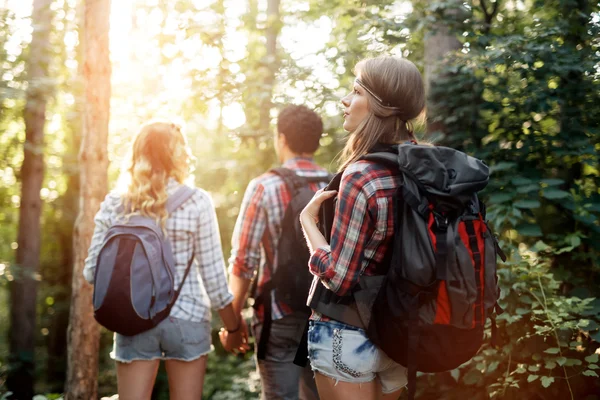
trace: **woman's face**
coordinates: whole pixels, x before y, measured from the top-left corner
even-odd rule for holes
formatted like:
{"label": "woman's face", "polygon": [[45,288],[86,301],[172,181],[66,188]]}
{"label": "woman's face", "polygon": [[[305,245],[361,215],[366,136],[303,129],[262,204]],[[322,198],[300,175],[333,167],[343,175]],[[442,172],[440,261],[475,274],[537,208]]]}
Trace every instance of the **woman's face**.
{"label": "woman's face", "polygon": [[[352,91],[340,101],[344,106],[344,122],[343,126],[344,130],[351,132],[355,130],[364,119],[368,116],[369,110],[369,106],[366,91],[358,83],[354,82]],[[360,80],[360,74],[356,77]]]}

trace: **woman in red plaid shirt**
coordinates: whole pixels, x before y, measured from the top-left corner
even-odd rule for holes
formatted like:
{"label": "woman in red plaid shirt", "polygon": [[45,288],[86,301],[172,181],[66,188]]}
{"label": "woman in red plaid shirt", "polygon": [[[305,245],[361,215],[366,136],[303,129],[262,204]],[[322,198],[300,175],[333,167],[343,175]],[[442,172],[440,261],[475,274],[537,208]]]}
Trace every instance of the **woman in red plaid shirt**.
{"label": "woman in red plaid shirt", "polygon": [[[425,106],[425,91],[421,76],[414,64],[408,60],[387,56],[360,61],[355,68],[356,77],[351,92],[341,100],[344,107],[344,129],[351,133],[343,153],[342,176],[339,191],[319,191],[303,211],[301,221],[311,252],[309,267],[313,275],[328,289],[340,296],[348,295],[362,275],[373,275],[382,268],[387,268],[384,258],[391,243],[394,227],[392,195],[400,184],[398,173],[385,166],[359,159],[376,146],[396,144],[415,140],[412,129],[412,121],[423,114]],[[363,329],[345,324],[313,311],[311,318],[308,338],[310,363],[314,373],[320,397],[326,399],[397,399],[403,387],[407,384],[406,369],[389,358],[368,339]],[[317,227],[319,209],[323,201],[336,194],[338,198],[331,233],[331,243],[328,243]]]}

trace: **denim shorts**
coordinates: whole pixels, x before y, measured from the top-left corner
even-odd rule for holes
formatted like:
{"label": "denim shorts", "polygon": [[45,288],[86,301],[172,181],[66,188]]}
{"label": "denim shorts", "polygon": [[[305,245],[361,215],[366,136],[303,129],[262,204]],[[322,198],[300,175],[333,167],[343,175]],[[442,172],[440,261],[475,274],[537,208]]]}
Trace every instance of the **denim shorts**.
{"label": "denim shorts", "polygon": [[171,317],[167,317],[155,327],[149,330],[133,336],[126,336],[115,333],[113,349],[110,356],[117,361],[127,363],[138,360],[170,360],[193,361],[211,352],[211,327],[209,322],[194,322]]}
{"label": "denim shorts", "polygon": [[384,394],[395,392],[407,385],[407,369],[389,358],[386,354],[372,343],[367,337],[364,330],[335,321],[320,322],[310,321],[308,336],[308,345],[309,359],[313,370],[338,381],[354,383],[364,383],[379,379]]}

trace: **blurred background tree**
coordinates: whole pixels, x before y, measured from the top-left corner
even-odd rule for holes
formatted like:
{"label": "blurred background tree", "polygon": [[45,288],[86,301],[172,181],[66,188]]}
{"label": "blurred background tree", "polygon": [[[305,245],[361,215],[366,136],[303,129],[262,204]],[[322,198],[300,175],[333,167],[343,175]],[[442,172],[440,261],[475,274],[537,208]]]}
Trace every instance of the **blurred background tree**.
{"label": "blurred background tree", "polygon": [[[462,149],[486,161],[494,173],[485,195],[490,220],[510,257],[500,270],[504,314],[498,316],[499,342],[497,349],[487,343],[473,360],[448,373],[419,376],[419,399],[599,399],[600,385],[597,374],[600,333],[600,221],[599,162],[600,130],[600,5],[588,0],[361,1],[357,0],[123,0],[113,3],[110,24],[112,89],[108,150],[110,187],[114,186],[130,141],[141,123],[153,117],[170,117],[183,124],[196,159],[195,183],[209,191],[216,203],[225,255],[229,254],[232,229],[247,182],[276,163],[272,142],[276,112],[287,103],[303,103],[322,114],[325,127],[317,160],[332,172],[338,167],[335,158],[343,146],[342,115],[339,99],[349,91],[354,63],[367,56],[387,53],[408,58],[420,67],[429,88],[427,125],[419,128],[420,135],[429,141]],[[10,353],[11,314],[24,305],[9,301],[9,286],[19,284],[19,207],[27,202],[21,192],[27,181],[22,168],[27,141],[25,109],[34,83],[29,67],[41,53],[34,50],[39,31],[31,1],[0,0],[0,273],[0,398],[7,389],[6,378],[25,364],[35,382],[22,390],[62,394],[66,377],[66,339],[73,264],[73,225],[78,211],[79,181],[77,156],[83,126],[82,50],[84,0],[48,0],[51,14],[47,67],[42,93],[47,101],[42,155],[46,171],[41,185],[40,246],[37,289],[26,289],[28,299],[35,300],[35,315],[27,316],[36,351],[20,359]],[[225,355],[213,339],[216,351],[210,354],[205,391],[206,399],[257,398],[260,390],[250,354],[243,358]],[[111,333],[101,331],[98,391],[103,397],[116,393],[115,371],[110,357]],[[167,381],[161,372],[153,397],[167,398]]]}

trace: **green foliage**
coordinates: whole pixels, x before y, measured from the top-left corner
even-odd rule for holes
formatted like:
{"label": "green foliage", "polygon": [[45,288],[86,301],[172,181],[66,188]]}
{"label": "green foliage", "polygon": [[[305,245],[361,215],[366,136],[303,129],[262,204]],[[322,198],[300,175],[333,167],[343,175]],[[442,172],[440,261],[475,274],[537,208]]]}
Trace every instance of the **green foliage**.
{"label": "green foliage", "polygon": [[250,353],[241,358],[235,356],[215,353],[211,353],[208,358],[207,369],[203,397],[204,398],[215,400],[256,399],[260,391],[260,379],[256,370],[254,360]]}
{"label": "green foliage", "polygon": [[[500,1],[496,15],[489,18],[482,9],[486,4],[490,12],[492,3],[482,1],[473,3],[468,23],[473,29],[465,29],[462,49],[445,60],[441,78],[432,89],[431,121],[441,123],[449,133],[441,143],[465,150],[486,161],[492,173],[490,183],[483,197],[488,206],[487,216],[501,239],[501,246],[513,256],[498,272],[502,291],[500,304],[506,311],[496,318],[500,345],[496,350],[487,344],[473,360],[451,373],[451,381],[444,375],[426,377],[432,385],[425,393],[448,393],[449,387],[460,387],[455,398],[468,395],[474,398],[580,398],[599,390],[595,380],[600,333],[598,295],[600,249],[598,147],[600,114],[595,106],[600,98],[600,81],[596,69],[600,62],[597,37],[600,30],[597,14],[599,7],[591,2],[537,1],[534,8],[520,10]],[[464,19],[455,23],[443,21],[456,28],[462,26]],[[436,17],[430,10],[425,10],[427,18]]]}
{"label": "green foliage", "polygon": [[[302,101],[324,116],[325,134],[316,160],[331,171],[336,169],[334,158],[344,144],[339,100],[350,87],[354,63],[365,57],[385,53],[407,56],[424,71],[425,37],[442,25],[460,40],[462,48],[445,59],[441,78],[432,86],[429,120],[446,126],[447,137],[432,134],[427,138],[462,149],[487,161],[493,174],[483,198],[488,206],[487,216],[511,258],[499,271],[504,312],[497,317],[499,347],[493,348],[488,340],[475,359],[448,373],[419,377],[420,397],[452,399],[583,398],[598,392],[598,349],[600,338],[600,171],[598,156],[600,149],[600,49],[599,4],[585,0],[471,1],[400,2],[391,0],[282,2],[282,20],[276,22],[281,28],[331,26],[325,46],[308,55],[297,54],[294,44],[279,45],[276,61],[267,59],[263,41],[267,22],[261,1],[249,0],[245,10],[233,10],[227,0],[158,2],[135,1],[133,37],[138,39],[129,76],[118,73],[129,59],[118,54],[113,57],[113,93],[109,149],[111,178],[116,178],[128,143],[140,123],[159,115],[182,119],[196,161],[195,182],[210,192],[217,208],[224,254],[229,255],[231,234],[247,182],[277,163],[272,144],[273,132],[260,129],[260,107],[272,91],[263,81],[273,61],[279,66],[273,89],[271,118],[285,103]],[[59,319],[69,308],[72,225],[77,211],[77,154],[82,103],[79,73],[80,35],[74,0],[54,2],[57,19],[52,36],[51,85],[45,152],[47,171],[44,184],[43,245],[37,320],[37,361],[38,393],[61,392],[63,380],[50,374],[65,363],[54,358],[64,330]],[[0,15],[0,192],[0,305],[8,304],[7,285],[19,268],[13,264],[18,219],[19,179],[24,131],[22,115],[25,102],[27,37],[17,35],[22,18],[3,8]],[[224,355],[215,340],[216,351],[209,356],[205,398],[256,398],[258,390],[252,359]],[[99,385],[103,397],[116,393],[115,365],[109,357],[112,335],[102,332]],[[7,324],[0,324],[0,393],[8,365]],[[246,122],[237,128],[228,120],[227,105],[240,103]],[[231,46],[231,34],[245,41],[241,53]],[[165,396],[166,384],[161,374],[154,397]],[[167,78],[172,72],[182,73],[183,89]],[[0,320],[8,321],[9,307],[0,307]]]}

